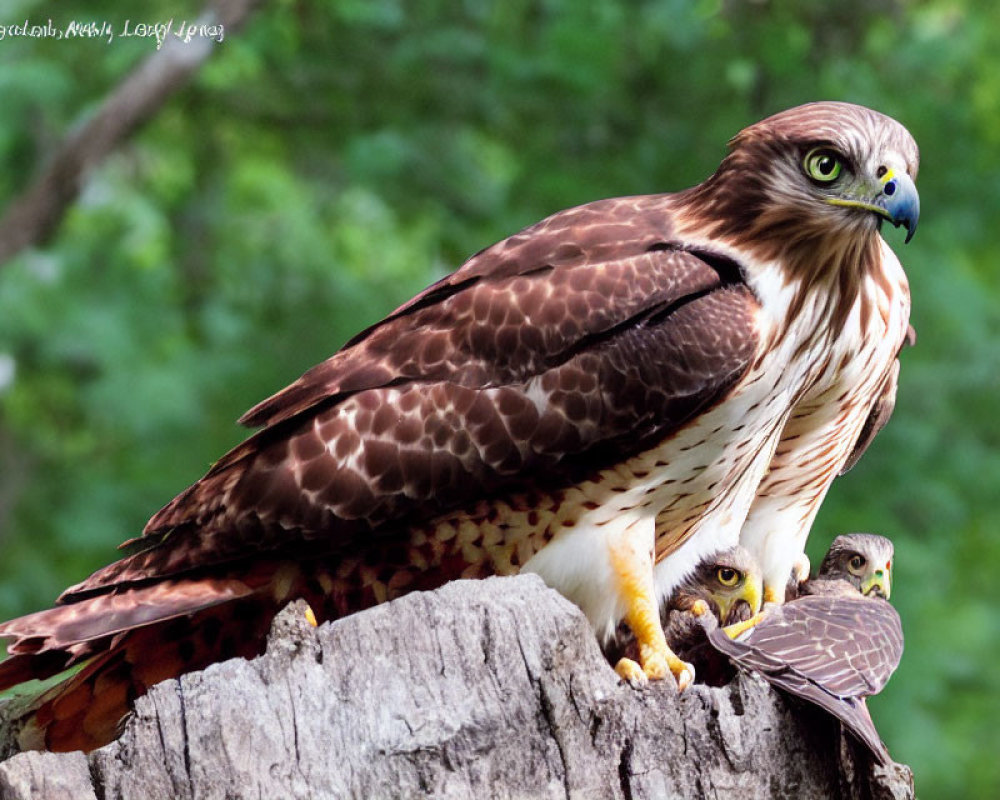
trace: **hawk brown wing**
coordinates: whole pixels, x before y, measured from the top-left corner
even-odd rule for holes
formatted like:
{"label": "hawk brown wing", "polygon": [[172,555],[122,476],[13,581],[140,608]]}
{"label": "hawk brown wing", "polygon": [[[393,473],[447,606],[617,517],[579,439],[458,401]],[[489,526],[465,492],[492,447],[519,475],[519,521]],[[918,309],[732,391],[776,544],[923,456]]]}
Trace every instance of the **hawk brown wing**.
{"label": "hawk brown wing", "polygon": [[[154,680],[231,655],[253,655],[263,640],[258,631],[237,647],[233,636],[209,638],[222,618],[267,620],[288,597],[290,582],[309,580],[288,569],[287,561],[312,562],[319,555],[352,558],[352,543],[407,538],[410,525],[518,490],[555,491],[662,438],[726,396],[756,355],[755,299],[731,261],[687,250],[666,237],[667,212],[656,197],[605,202],[566,212],[476,256],[463,268],[349,343],[341,352],[250,413],[246,419],[266,427],[218,461],[208,474],[154,516],[132,553],[63,593],[58,607],[0,625],[12,656],[0,665],[0,687],[52,675],[111,648],[99,668],[87,669],[41,707],[39,723],[66,706],[74,713],[44,726],[49,747],[92,747],[104,742],[126,703]],[[111,670],[122,675],[120,705],[90,721],[84,700]],[[430,578],[438,582],[460,576],[467,562],[443,563]],[[372,600],[338,598],[342,612],[356,610]],[[325,592],[303,585],[295,591],[321,603]],[[149,671],[150,656],[171,669]],[[84,739],[81,726],[99,730]]]}
{"label": "hawk brown wing", "polygon": [[[249,426],[272,426],[318,405],[359,391],[412,381],[445,381],[474,389],[523,382],[562,362],[594,340],[607,337],[652,311],[718,286],[720,259],[684,257],[682,244],[672,236],[669,194],[602,200],[560,212],[474,255],[460,268],[426,289],[381,321],[356,335],[335,355],[305,373],[300,379],[247,412],[240,421]],[[738,266],[727,263],[725,281],[739,280]]]}
{"label": "hawk brown wing", "polygon": [[776,608],[739,640],[733,640],[716,626],[708,632],[711,644],[741,667],[759,673],[773,685],[823,708],[836,717],[883,762],[888,761],[888,754],[872,722],[864,702],[865,697],[878,693],[898,666],[903,650],[903,637],[899,615],[887,601],[850,594],[838,596],[805,596]]}
{"label": "hawk brown wing", "polygon": [[119,585],[176,574],[264,551],[295,547],[298,541],[331,553],[360,540],[397,535],[401,527],[459,509],[466,503],[520,490],[555,491],[623,460],[666,437],[725,396],[750,365],[758,349],[755,299],[733,261],[686,248],[669,239],[669,211],[662,196],[603,201],[563,212],[474,256],[466,265],[348,343],[340,352],[246,415],[244,421],[266,427],[222,458],[209,473],[150,519],[143,537],[129,544],[139,552],[105,568],[63,595],[63,601]]}

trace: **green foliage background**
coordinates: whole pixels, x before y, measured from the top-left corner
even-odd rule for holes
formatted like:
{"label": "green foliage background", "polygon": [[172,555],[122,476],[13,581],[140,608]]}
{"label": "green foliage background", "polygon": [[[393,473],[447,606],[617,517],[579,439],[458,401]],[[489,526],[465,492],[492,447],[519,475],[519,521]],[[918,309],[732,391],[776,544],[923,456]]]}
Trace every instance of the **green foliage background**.
{"label": "green foliage background", "polygon": [[[1000,552],[998,383],[1000,312],[1000,5],[962,0],[887,3],[684,0],[584,3],[573,0],[338,0],[326,4],[290,0],[268,4],[241,33],[229,34],[205,68],[143,131],[89,177],[84,192],[50,243],[15,259],[0,271],[0,619],[47,606],[61,589],[114,557],[113,548],[244,434],[232,422],[241,412],[335,350],[350,336],[479,249],[560,208],[607,196],[675,190],[698,182],[714,170],[732,133],[767,114],[812,99],[842,99],[874,106],[905,123],[921,145],[923,222],[912,245],[888,231],[910,274],[919,344],[905,353],[896,416],[860,465],[832,489],[809,544],[814,560],[838,531],[873,529],[897,542],[896,593],[908,640],[903,665],[872,711],[895,757],[914,765],[920,797],[995,798],[1000,786],[1000,617],[995,613]],[[60,137],[155,46],[151,40],[0,40],[0,203],[6,204],[30,180]],[[130,8],[119,2],[6,3],[2,23],[86,20],[192,20],[200,9],[192,0],[156,0]]]}

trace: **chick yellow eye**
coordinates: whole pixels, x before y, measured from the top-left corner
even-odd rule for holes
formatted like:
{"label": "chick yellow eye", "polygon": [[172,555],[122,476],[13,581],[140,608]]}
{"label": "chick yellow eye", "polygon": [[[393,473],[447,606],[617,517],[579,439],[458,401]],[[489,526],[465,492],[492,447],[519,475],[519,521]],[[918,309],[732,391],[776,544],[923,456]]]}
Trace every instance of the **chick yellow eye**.
{"label": "chick yellow eye", "polygon": [[741,577],[739,571],[735,569],[726,567],[721,567],[717,569],[716,576],[719,582],[724,586],[731,587],[737,585]]}
{"label": "chick yellow eye", "polygon": [[804,170],[809,177],[817,182],[826,183],[832,182],[840,175],[843,168],[843,164],[839,156],[831,150],[825,149],[814,149],[807,154],[803,162]]}
{"label": "chick yellow eye", "polygon": [[849,561],[849,567],[852,572],[858,573],[863,569],[866,563],[866,559],[862,556],[856,553]]}

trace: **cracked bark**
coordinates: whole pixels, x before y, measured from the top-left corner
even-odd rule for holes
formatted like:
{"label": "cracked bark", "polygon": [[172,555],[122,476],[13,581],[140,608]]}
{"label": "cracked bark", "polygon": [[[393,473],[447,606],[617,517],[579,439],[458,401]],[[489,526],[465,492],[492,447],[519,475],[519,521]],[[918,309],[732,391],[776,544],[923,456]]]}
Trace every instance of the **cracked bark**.
{"label": "cracked bark", "polygon": [[841,738],[837,724],[819,711],[789,702],[758,679],[742,675],[722,689],[696,685],[679,696],[667,682],[638,691],[622,684],[603,657],[582,613],[532,576],[450,584],[435,592],[418,593],[315,630],[306,623],[301,608],[292,607],[277,618],[266,654],[253,662],[234,660],[160,684],[140,701],[120,740],[91,754],[22,753],[0,764],[0,798],[150,798],[216,798],[258,796],[273,798],[600,798],[631,800],[682,797],[913,798],[909,768],[897,765],[878,775]]}

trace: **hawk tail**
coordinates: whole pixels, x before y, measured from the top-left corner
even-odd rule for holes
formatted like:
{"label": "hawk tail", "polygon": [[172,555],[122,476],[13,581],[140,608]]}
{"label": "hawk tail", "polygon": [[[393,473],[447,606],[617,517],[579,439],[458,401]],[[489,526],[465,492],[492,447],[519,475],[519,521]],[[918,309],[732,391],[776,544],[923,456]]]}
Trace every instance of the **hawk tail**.
{"label": "hawk tail", "polygon": [[134,701],[156,683],[228,658],[236,657],[253,658],[263,651],[267,632],[277,609],[268,598],[256,595],[204,610],[192,615],[144,626],[116,637],[108,649],[91,658],[80,671],[38,696],[18,720],[18,742],[24,750],[42,748],[52,751],[91,750],[109,743],[120,734],[122,724]]}
{"label": "hawk tail", "polygon": [[0,626],[0,636],[11,637],[10,657],[0,665],[0,690],[31,679],[47,679],[83,662],[82,669],[20,707],[13,722],[21,749],[47,749],[53,751],[92,750],[114,740],[135,699],[157,682],[233,657],[252,658],[262,653],[273,618],[288,601],[304,594],[302,585],[277,568],[268,580],[255,587],[244,580],[177,580],[89,598],[17,619]]}

